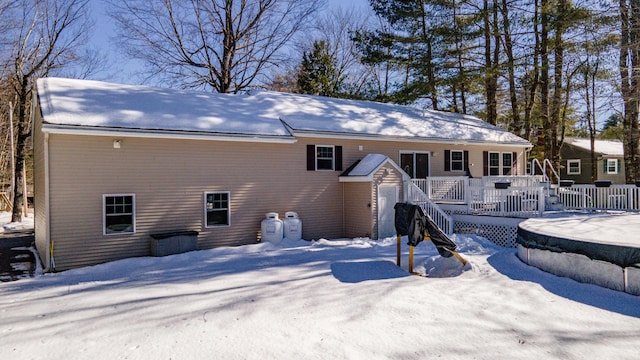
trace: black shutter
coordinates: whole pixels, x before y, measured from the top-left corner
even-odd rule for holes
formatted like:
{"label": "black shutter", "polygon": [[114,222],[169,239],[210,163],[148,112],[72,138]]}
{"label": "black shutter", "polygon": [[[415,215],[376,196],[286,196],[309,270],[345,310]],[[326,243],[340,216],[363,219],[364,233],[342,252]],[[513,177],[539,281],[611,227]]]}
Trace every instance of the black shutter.
{"label": "black shutter", "polygon": [[444,155],[445,153],[444,166],[444,171],[446,172],[450,171],[450,150],[445,150]]}
{"label": "black shutter", "polygon": [[605,159],[603,159],[603,173],[605,174],[609,173],[607,171],[608,165],[607,167],[608,163],[608,161],[605,157]]}
{"label": "black shutter", "polygon": [[316,169],[315,159],[316,159],[315,149],[315,145],[310,144],[312,145],[307,145],[307,170],[310,171],[315,171]]}
{"label": "black shutter", "polygon": [[488,151],[483,151],[483,176],[488,176],[489,174],[489,158]]}
{"label": "black shutter", "polygon": [[517,152],[513,152],[512,155],[512,175],[518,175],[517,172],[518,169],[517,164]]}
{"label": "black shutter", "polygon": [[335,146],[335,170],[338,171],[342,171],[343,167],[342,162],[342,146]]}
{"label": "black shutter", "polygon": [[469,171],[469,151],[464,151],[464,171],[467,172]]}

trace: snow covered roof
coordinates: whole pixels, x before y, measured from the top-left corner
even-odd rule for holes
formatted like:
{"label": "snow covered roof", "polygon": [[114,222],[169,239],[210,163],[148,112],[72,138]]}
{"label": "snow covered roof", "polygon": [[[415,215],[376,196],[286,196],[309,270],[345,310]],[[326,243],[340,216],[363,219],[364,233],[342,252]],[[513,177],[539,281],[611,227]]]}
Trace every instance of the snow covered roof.
{"label": "snow covered roof", "polygon": [[409,177],[392,159],[385,155],[379,154],[367,154],[364,158],[356,162],[352,168],[345,171],[340,177],[340,182],[346,182],[373,181],[373,176],[383,165],[387,163],[402,175],[405,180],[409,180]]}
{"label": "snow covered roof", "polygon": [[[604,155],[617,156],[624,156],[623,143],[619,141],[615,140],[600,140],[596,139],[594,145],[594,150],[596,153],[600,153]],[[565,138],[565,143],[567,143],[583,149],[590,150],[591,146],[590,139],[584,138]]]}
{"label": "snow covered roof", "polygon": [[432,141],[489,143],[531,146],[528,141],[472,116],[413,108],[408,106],[266,91],[260,91],[247,95],[209,93],[61,78],[41,78],[37,84],[44,123],[50,127],[90,128],[184,132],[284,138],[294,139],[301,136],[358,137],[371,137],[385,140]]}

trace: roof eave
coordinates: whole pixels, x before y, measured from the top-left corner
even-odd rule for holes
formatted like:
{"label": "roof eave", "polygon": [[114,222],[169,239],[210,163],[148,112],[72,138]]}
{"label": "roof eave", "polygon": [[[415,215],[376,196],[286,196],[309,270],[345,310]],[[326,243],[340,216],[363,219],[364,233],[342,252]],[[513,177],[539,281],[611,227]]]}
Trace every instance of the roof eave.
{"label": "roof eave", "polygon": [[220,133],[189,131],[180,131],[149,129],[141,129],[119,128],[80,126],[62,125],[45,123],[42,128],[42,132],[52,134],[96,136],[143,138],[168,139],[197,140],[209,140],[226,141],[247,142],[291,144],[298,142],[295,137],[288,135],[270,135],[248,134]]}
{"label": "roof eave", "polygon": [[352,140],[370,140],[383,141],[406,142],[422,142],[448,144],[463,145],[485,145],[517,147],[532,148],[532,144],[528,142],[501,142],[478,140],[448,139],[424,137],[397,136],[361,133],[345,133],[325,131],[307,130],[298,130],[287,127],[293,136],[303,138],[326,138]]}

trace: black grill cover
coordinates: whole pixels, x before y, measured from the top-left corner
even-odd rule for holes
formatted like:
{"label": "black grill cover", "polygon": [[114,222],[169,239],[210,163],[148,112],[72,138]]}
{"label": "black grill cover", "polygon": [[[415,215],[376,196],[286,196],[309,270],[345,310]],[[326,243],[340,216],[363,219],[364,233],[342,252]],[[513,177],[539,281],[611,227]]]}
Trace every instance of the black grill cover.
{"label": "black grill cover", "polygon": [[398,203],[394,206],[395,212],[395,223],[396,233],[401,236],[408,235],[408,245],[417,246],[423,239],[425,227],[424,214],[422,210],[419,206],[406,203]]}
{"label": "black grill cover", "polygon": [[445,234],[441,230],[433,221],[429,216],[425,214],[420,206],[404,203],[396,203],[394,207],[395,211],[395,223],[396,233],[401,236],[408,235],[408,245],[417,246],[424,238],[425,233],[428,233],[439,254],[444,257],[450,257],[457,247],[453,241]]}
{"label": "black grill cover", "polygon": [[411,205],[406,203],[396,203],[394,207],[395,211],[395,227],[397,235],[403,236],[408,235],[408,227],[409,229],[408,220],[408,212]]}
{"label": "black grill cover", "polygon": [[432,242],[436,247],[439,254],[443,257],[450,257],[454,254],[451,253],[456,250],[457,246],[433,221],[427,214],[425,217],[426,227]]}

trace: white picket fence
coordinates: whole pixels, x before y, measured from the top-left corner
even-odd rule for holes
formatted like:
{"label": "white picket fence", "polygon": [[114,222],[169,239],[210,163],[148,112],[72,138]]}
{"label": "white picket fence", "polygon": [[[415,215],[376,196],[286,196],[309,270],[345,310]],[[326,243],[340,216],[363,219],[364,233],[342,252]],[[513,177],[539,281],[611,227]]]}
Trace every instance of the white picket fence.
{"label": "white picket fence", "polygon": [[597,187],[593,185],[574,185],[570,187],[560,187],[555,190],[560,202],[564,205],[565,209],[572,210],[615,210],[636,211],[640,211],[640,189],[634,185],[612,185],[609,187]]}

